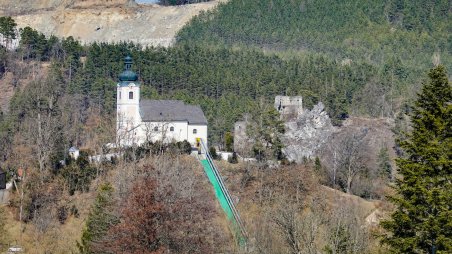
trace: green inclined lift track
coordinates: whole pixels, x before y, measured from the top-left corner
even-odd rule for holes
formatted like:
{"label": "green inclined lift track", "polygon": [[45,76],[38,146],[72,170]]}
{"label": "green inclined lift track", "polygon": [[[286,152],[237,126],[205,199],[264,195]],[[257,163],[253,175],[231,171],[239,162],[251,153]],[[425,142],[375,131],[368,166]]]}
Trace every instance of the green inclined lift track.
{"label": "green inclined lift track", "polygon": [[232,230],[238,243],[242,247],[246,247],[246,241],[247,235],[238,211],[235,206],[218,170],[214,163],[203,140],[201,138],[200,140],[202,155],[205,155],[205,157],[199,157],[202,165],[207,176],[215,191],[215,194],[222,208],[226,214],[228,219],[232,225]]}

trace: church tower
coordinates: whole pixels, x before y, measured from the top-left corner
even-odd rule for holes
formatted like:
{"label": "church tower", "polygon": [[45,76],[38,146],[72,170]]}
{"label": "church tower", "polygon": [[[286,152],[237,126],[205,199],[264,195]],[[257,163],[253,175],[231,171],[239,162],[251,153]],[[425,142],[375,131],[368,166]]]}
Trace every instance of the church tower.
{"label": "church tower", "polygon": [[127,56],[124,60],[124,71],[119,76],[119,82],[117,86],[117,141],[119,145],[130,145],[136,142],[139,133],[137,133],[139,128],[137,128],[141,123],[141,119],[139,106],[140,98],[140,86],[138,82],[138,75],[132,71],[132,66],[133,62],[131,57]]}

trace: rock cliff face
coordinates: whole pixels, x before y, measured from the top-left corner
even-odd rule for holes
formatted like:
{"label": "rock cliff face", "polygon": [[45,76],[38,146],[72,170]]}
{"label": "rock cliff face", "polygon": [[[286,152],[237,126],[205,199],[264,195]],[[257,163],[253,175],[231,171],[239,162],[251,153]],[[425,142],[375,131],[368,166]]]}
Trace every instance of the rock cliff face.
{"label": "rock cliff face", "polygon": [[307,110],[296,119],[285,123],[286,131],[283,137],[283,142],[285,146],[283,152],[289,160],[299,163],[303,162],[303,158],[308,158],[313,159],[317,156],[323,158],[326,166],[332,167],[330,158],[333,157],[334,150],[341,149],[341,141],[346,137],[354,135],[362,136],[360,142],[362,142],[362,151],[367,159],[367,164],[373,167],[378,164],[377,160],[380,149],[386,147],[392,159],[396,156],[392,148],[395,146],[393,134],[391,130],[394,124],[392,120],[384,118],[378,119],[351,117],[344,121],[341,127],[334,127],[331,123],[330,118],[324,110],[323,104],[319,102],[311,111]]}
{"label": "rock cliff face", "polygon": [[167,46],[171,45],[177,32],[194,16],[201,12],[215,7],[221,0],[203,3],[179,6],[139,5],[133,0],[0,0],[0,16],[8,15],[13,17],[20,27],[29,26],[47,35],[54,35],[60,37],[67,37],[72,36],[83,43],[131,41],[146,46]]}
{"label": "rock cliff face", "polygon": [[304,158],[314,158],[323,146],[328,142],[330,138],[338,129],[333,126],[329,117],[324,110],[324,105],[320,102],[311,110],[307,110],[297,118],[291,121],[285,122],[286,130],[282,140],[285,146],[283,152],[289,161],[293,161],[298,163],[302,162]]}

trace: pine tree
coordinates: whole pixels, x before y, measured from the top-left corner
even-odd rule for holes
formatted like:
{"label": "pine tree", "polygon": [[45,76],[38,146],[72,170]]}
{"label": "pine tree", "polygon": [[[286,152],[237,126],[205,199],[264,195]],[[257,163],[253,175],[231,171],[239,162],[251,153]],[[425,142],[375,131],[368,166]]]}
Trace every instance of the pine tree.
{"label": "pine tree", "polygon": [[389,155],[388,149],[386,146],[382,146],[380,150],[378,156],[378,160],[379,174],[383,177],[389,179],[391,179],[392,175],[392,167],[390,161],[391,161]]}
{"label": "pine tree", "polygon": [[15,20],[10,17],[0,17],[0,33],[3,37],[3,41],[4,40],[6,44],[6,48],[8,48],[8,45],[12,42],[10,41],[16,39],[16,29],[17,25],[15,21]]}
{"label": "pine tree", "polygon": [[414,106],[411,120],[413,129],[407,140],[401,143],[406,155],[397,159],[397,164],[401,177],[396,181],[395,188],[396,194],[388,198],[396,207],[390,218],[380,223],[388,232],[381,241],[390,246],[393,253],[452,253],[452,160],[452,90],[444,67],[438,66],[429,72],[430,81],[423,88]]}
{"label": "pine tree", "polygon": [[280,118],[279,112],[262,98],[254,111],[250,113],[250,118],[247,126],[246,133],[254,142],[253,149],[256,159],[263,161],[267,159],[274,159],[281,160],[285,158],[282,152],[283,144],[281,140],[281,136],[285,131],[284,123]]}
{"label": "pine tree", "polygon": [[114,190],[111,184],[107,183],[100,186],[97,197],[88,217],[85,228],[82,233],[81,242],[77,242],[77,246],[80,253],[93,253],[92,249],[94,244],[100,240],[107,233],[108,229],[119,222],[117,217],[111,213],[114,207],[115,203],[113,199],[113,194]]}

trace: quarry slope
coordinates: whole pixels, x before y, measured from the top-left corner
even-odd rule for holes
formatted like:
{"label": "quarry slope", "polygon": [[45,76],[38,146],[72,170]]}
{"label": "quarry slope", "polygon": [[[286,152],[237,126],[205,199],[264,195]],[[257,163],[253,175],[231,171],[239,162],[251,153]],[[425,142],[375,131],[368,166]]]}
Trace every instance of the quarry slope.
{"label": "quarry slope", "polygon": [[172,44],[174,36],[180,28],[194,16],[203,11],[213,8],[221,1],[217,1],[179,6],[170,6],[166,7],[153,4],[140,5],[131,0],[116,0],[112,1],[100,0],[85,1],[81,0],[44,0],[36,1],[28,0],[22,1],[0,0],[0,16],[9,15],[15,19],[19,28],[29,26],[47,35],[54,35],[58,37],[67,37],[72,36],[83,43],[132,41],[145,46],[168,46]]}
{"label": "quarry slope", "polygon": [[133,6],[137,5],[134,0],[22,0],[18,1],[14,0],[0,0],[0,13],[4,13],[1,15],[10,15],[27,14],[40,11],[60,9],[71,8],[81,8],[104,7]]}

